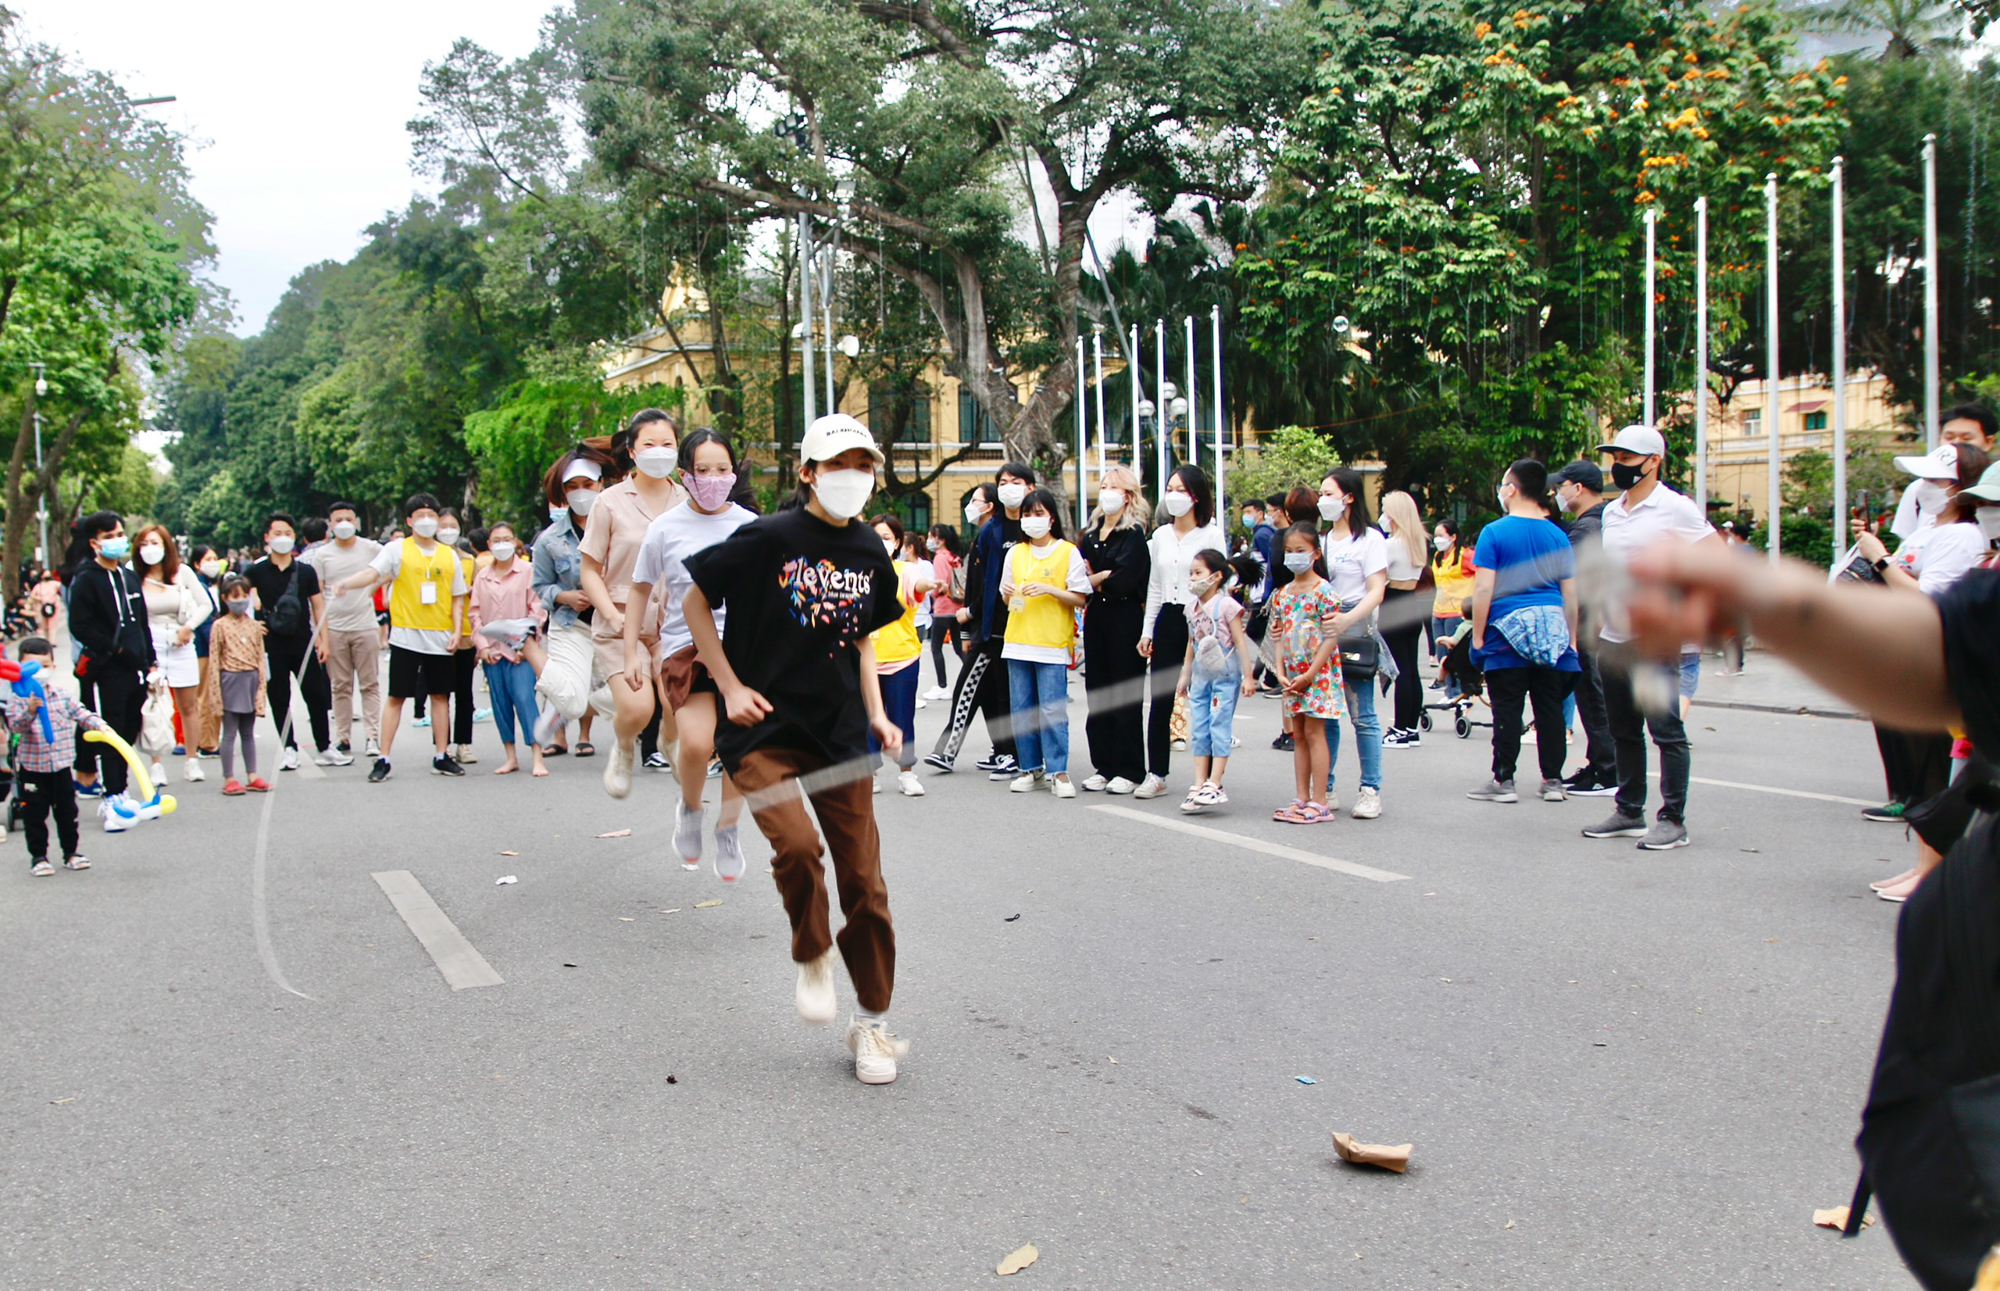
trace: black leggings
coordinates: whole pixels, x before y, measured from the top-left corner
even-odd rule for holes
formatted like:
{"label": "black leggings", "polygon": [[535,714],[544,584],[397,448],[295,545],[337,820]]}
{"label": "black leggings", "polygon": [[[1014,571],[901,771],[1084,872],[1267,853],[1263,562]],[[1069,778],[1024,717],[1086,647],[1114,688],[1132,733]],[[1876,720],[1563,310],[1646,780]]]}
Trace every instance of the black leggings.
{"label": "black leggings", "polygon": [[1404,616],[1411,617],[1406,626],[1382,627],[1382,635],[1399,670],[1399,675],[1394,684],[1394,713],[1391,725],[1396,730],[1417,731],[1422,707],[1422,681],[1418,671],[1418,654],[1421,637],[1429,617],[1415,613],[1419,591],[1389,588],[1385,592],[1383,619],[1399,623]]}
{"label": "black leggings", "polygon": [[930,647],[936,673],[938,687],[945,688],[951,684],[947,676],[944,649],[944,640],[947,633],[951,636],[954,649],[962,666],[967,656],[967,644],[964,637],[964,628],[953,617],[935,618],[930,630]]}
{"label": "black leggings", "polygon": [[1147,771],[1164,779],[1169,773],[1172,737],[1171,724],[1178,678],[1186,660],[1189,636],[1185,611],[1179,604],[1161,605],[1155,622],[1147,692],[1151,701],[1147,727]]}
{"label": "black leggings", "polygon": [[452,725],[451,742],[460,745],[470,745],[473,741],[475,708],[474,683],[478,667],[476,650],[462,649],[454,653],[454,671],[451,704]]}

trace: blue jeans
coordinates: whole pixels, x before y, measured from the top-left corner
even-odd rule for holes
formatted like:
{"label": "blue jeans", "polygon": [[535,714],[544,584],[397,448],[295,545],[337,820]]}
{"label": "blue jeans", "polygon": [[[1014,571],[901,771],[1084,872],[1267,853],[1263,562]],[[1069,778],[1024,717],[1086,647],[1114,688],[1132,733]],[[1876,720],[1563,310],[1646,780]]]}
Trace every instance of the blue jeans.
{"label": "blue jeans", "polygon": [[1221,674],[1207,674],[1197,669],[1191,680],[1189,696],[1190,721],[1188,751],[1192,756],[1226,758],[1231,755],[1233,744],[1233,721],[1242,683],[1241,671],[1232,669]]}
{"label": "blue jeans", "polygon": [[533,743],[537,709],[535,694],[536,678],[532,668],[525,660],[512,662],[504,660],[484,664],[490,696],[492,715],[502,743],[508,745],[516,743],[515,730],[518,725],[520,742]]}
{"label": "blue jeans", "polygon": [[[1347,711],[1355,731],[1362,788],[1379,790],[1381,786],[1382,739],[1380,722],[1376,712],[1376,679],[1370,678],[1358,684],[1348,684],[1344,688]],[[1329,721],[1325,724],[1329,750],[1329,767],[1328,788],[1331,794],[1335,782],[1342,729],[1337,721]]]}
{"label": "blue jeans", "polygon": [[[913,769],[916,762],[914,720],[915,707],[921,675],[921,657],[894,673],[879,676],[878,680],[885,714],[903,733],[903,741],[898,756],[899,766],[905,770]],[[871,755],[871,767],[880,767],[880,745],[871,728],[868,737],[868,748]]]}
{"label": "blue jeans", "polygon": [[1007,659],[1006,663],[1017,759],[1022,772],[1040,770],[1051,776],[1066,773],[1068,748],[1067,695],[1067,665]]}

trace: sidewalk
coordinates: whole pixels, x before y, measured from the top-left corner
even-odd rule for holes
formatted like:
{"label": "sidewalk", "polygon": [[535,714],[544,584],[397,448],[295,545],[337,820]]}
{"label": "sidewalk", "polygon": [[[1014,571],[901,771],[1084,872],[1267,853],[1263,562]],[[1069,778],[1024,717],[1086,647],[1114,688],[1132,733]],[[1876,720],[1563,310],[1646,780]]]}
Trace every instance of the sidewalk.
{"label": "sidewalk", "polygon": [[1747,656],[1744,673],[1735,677],[1722,675],[1723,661],[1713,654],[1705,654],[1694,705],[1783,713],[1798,713],[1831,718],[1867,720],[1855,706],[1825,690],[1787,662],[1770,653],[1752,649]]}

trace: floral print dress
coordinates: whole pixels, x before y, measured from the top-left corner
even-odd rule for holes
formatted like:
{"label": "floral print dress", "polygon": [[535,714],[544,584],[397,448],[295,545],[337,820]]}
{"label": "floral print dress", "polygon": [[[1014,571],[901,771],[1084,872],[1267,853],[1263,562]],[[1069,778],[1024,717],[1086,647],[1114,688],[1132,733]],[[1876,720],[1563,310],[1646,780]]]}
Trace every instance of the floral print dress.
{"label": "floral print dress", "polygon": [[[1281,671],[1288,682],[1306,673],[1341,609],[1330,582],[1319,578],[1309,590],[1300,590],[1296,583],[1286,583],[1274,592],[1269,604],[1268,631],[1276,641]],[[1337,652],[1302,695],[1285,694],[1283,701],[1289,713],[1336,721],[1346,714]]]}

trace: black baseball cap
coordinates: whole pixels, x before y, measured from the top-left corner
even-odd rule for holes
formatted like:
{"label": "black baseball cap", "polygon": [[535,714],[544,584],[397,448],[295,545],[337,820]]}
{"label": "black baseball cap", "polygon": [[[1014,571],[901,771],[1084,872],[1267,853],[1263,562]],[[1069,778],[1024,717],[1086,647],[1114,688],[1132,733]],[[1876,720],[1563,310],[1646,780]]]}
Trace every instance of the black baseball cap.
{"label": "black baseball cap", "polygon": [[1550,487],[1565,482],[1575,483],[1592,492],[1602,493],[1604,485],[1603,471],[1594,463],[1583,460],[1576,460],[1568,463],[1549,476]]}

